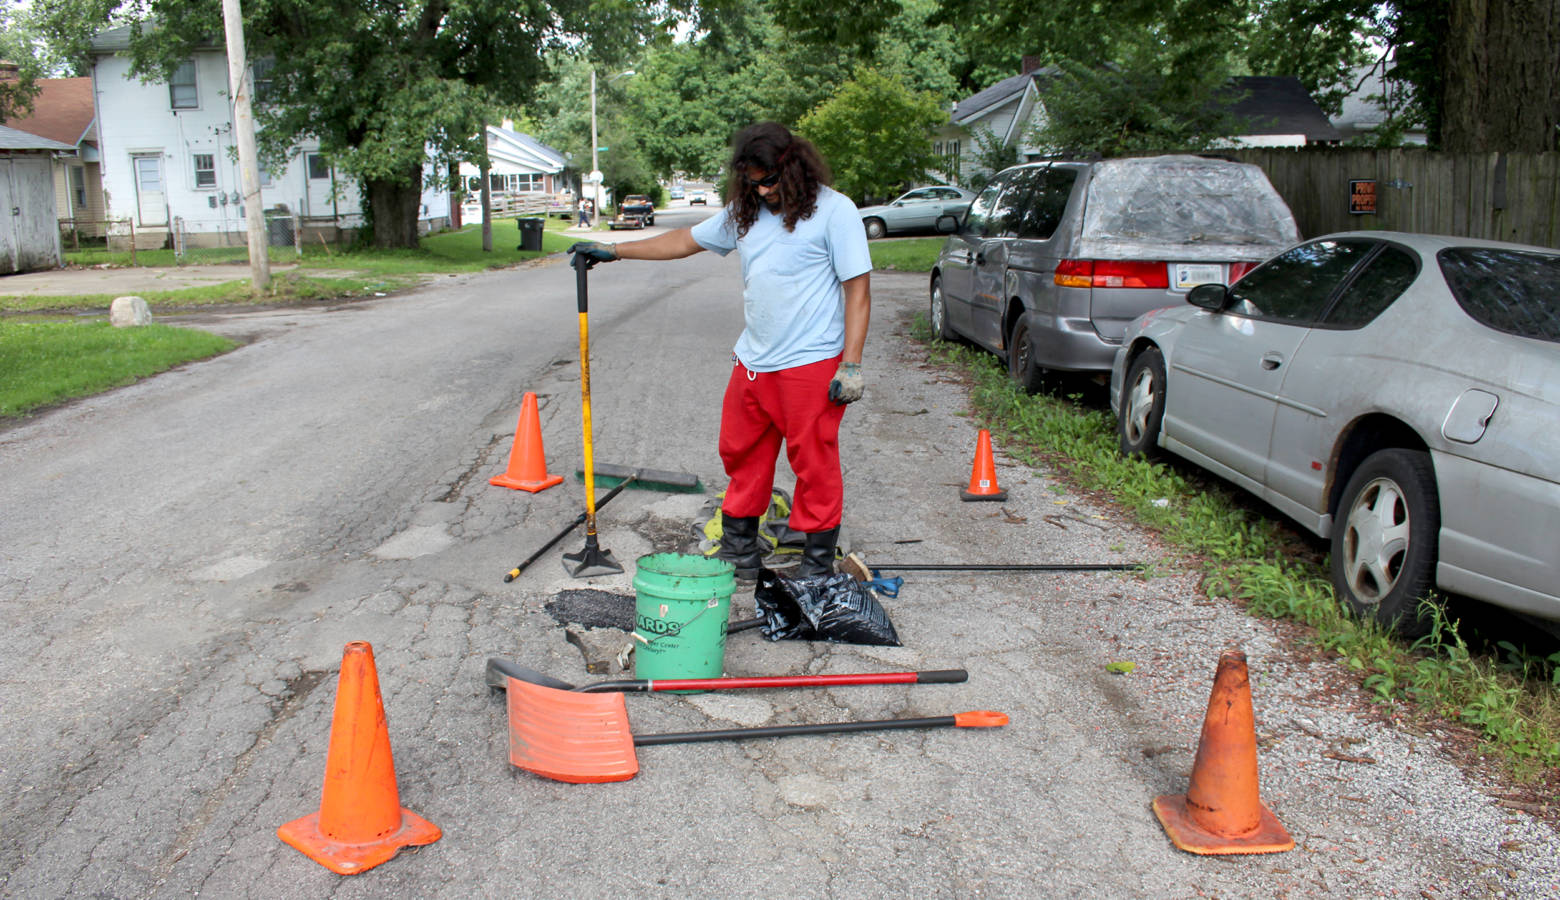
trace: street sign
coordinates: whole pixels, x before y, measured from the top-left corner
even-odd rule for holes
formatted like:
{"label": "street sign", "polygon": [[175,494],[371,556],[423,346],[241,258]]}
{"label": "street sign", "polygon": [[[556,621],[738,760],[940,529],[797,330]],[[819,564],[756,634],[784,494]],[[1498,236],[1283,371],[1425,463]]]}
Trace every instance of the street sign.
{"label": "street sign", "polygon": [[598,152],[605,152],[609,150],[609,147],[605,146],[601,146],[596,148]]}

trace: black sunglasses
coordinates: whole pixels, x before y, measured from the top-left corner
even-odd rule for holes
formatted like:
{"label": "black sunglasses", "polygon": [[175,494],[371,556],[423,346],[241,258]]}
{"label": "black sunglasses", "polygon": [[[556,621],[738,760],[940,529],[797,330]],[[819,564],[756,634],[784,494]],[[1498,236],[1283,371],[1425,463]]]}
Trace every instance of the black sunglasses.
{"label": "black sunglasses", "polygon": [[757,187],[773,188],[778,184],[781,178],[780,172],[776,171],[761,179],[753,179],[745,174],[743,176],[745,182],[750,186]]}

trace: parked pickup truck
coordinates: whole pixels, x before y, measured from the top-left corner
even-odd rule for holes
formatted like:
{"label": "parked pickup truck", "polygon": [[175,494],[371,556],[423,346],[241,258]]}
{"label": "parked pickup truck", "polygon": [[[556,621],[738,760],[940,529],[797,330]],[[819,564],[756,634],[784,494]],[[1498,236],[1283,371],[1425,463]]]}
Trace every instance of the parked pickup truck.
{"label": "parked pickup truck", "polygon": [[640,227],[629,224],[619,225],[617,221],[627,218],[636,218],[645,226],[653,226],[655,219],[655,209],[649,197],[645,195],[631,194],[625,196],[619,206],[619,214],[612,224],[612,227]]}

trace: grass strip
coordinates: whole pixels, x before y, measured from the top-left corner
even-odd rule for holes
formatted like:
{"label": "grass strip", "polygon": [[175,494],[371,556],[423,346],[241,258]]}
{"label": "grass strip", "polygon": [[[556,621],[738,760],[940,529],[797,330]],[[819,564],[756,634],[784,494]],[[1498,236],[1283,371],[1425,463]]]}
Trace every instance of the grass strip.
{"label": "grass strip", "polygon": [[1248,512],[1235,498],[1234,489],[1211,481],[1193,480],[1170,466],[1122,456],[1110,412],[1082,405],[1077,398],[1024,394],[992,355],[955,344],[934,341],[924,313],[916,318],[915,335],[927,344],[932,361],[966,371],[970,379],[972,404],[983,425],[1002,437],[1006,451],[1027,464],[1052,468],[1083,490],[1107,493],[1141,524],[1154,529],[1201,570],[1208,595],[1233,598],[1257,615],[1291,620],[1309,627],[1314,641],[1359,675],[1362,685],[1382,704],[1406,704],[1470,727],[1510,762],[1513,776],[1526,780],[1555,776],[1560,759],[1560,652],[1541,659],[1504,640],[1493,654],[1471,650],[1455,622],[1436,612],[1430,633],[1409,646],[1375,624],[1349,616],[1337,601],[1323,564],[1292,555],[1293,535],[1275,520]]}
{"label": "grass strip", "polygon": [[945,241],[942,237],[901,239],[882,239],[870,242],[869,247],[874,269],[908,272],[930,272]]}
{"label": "grass strip", "polygon": [[45,406],[125,385],[184,363],[217,355],[235,347],[233,340],[202,331],[156,324],[131,328],[115,328],[105,321],[87,322],[6,322],[0,325],[0,417],[13,418]]}
{"label": "grass strip", "polygon": [[[550,221],[543,233],[543,251],[518,251],[519,230],[513,219],[493,222],[492,252],[483,252],[480,225],[424,237],[418,250],[358,250],[342,252],[321,246],[306,249],[301,261],[293,250],[272,251],[273,265],[295,264],[299,267],[275,274],[267,291],[254,291],[248,278],[247,253],[241,248],[224,248],[219,252],[236,257],[232,282],[166,291],[138,292],[156,312],[199,307],[242,305],[277,305],[347,299],[383,294],[418,284],[424,275],[479,271],[505,267],[567,249],[579,236],[563,233],[563,222]],[[0,296],[0,311],[25,312],[108,309],[116,294]],[[129,252],[81,251],[65,254],[74,265],[129,265]],[[172,250],[138,251],[137,260],[141,266],[176,266]]]}

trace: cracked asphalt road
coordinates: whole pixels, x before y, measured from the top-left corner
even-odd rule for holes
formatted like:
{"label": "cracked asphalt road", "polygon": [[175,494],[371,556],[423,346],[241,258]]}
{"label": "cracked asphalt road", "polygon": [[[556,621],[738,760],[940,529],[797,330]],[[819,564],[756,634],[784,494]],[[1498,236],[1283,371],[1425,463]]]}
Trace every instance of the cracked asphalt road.
{"label": "cracked asphalt road", "polygon": [[[488,486],[507,461],[522,393],[537,391],[550,470],[571,475],[581,461],[574,275],[557,256],[524,268],[441,280],[411,293],[337,308],[225,315],[203,326],[253,339],[238,351],[43,415],[0,434],[0,754],[0,894],[9,897],[821,897],[1545,896],[1560,893],[1560,843],[1551,827],[1502,806],[1439,751],[1436,736],[1399,733],[1334,684],[1330,665],[1291,651],[1282,628],[1208,599],[1171,563],[1158,576],[922,573],[886,604],[905,647],[763,642],[754,631],[731,636],[725,659],[732,675],[967,667],[968,683],[627,698],[636,732],[1005,710],[1013,723],[1001,731],[892,732],[643,748],[638,778],[616,785],[555,784],[509,767],[503,705],[483,684],[485,658],[498,654],[577,684],[595,679],[544,604],[580,587],[631,594],[630,574],[581,582],[565,575],[556,553],[578,548],[573,536],[508,586],[501,575],[571,520],[583,502],[574,481],[534,496]],[[877,274],[866,397],[845,416],[846,528],[870,562],[1113,562],[1163,558],[1152,537],[997,449],[1005,504],[961,504],[975,441],[962,384],[927,363],[907,332],[925,297],[921,276]],[[717,409],[741,315],[736,262],[702,254],[686,261],[597,267],[591,279],[592,392],[598,461],[694,472],[718,491]],[[276,826],[317,809],[341,649],[351,639],[374,645],[403,805],[443,827],[443,839],[354,878],[334,876],[276,839]],[[1234,644],[1251,657],[1265,798],[1300,844],[1291,854],[1218,860],[1189,856],[1169,845],[1148,807],[1154,795],[1184,791],[1218,651]],[[601,514],[602,543],[626,563],[648,552],[689,549],[704,496],[626,492]],[[1105,671],[1119,659],[1138,663],[1130,676]],[[750,615],[752,597],[737,596],[733,617]]]}

